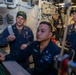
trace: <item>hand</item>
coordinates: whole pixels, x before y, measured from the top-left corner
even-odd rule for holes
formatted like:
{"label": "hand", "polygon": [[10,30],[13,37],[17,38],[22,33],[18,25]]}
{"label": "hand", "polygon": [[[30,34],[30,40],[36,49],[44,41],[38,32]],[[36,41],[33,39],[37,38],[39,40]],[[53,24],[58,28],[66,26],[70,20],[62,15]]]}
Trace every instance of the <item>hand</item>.
{"label": "hand", "polygon": [[0,61],[5,61],[5,55],[2,53],[0,53]]}
{"label": "hand", "polygon": [[28,46],[26,44],[22,44],[20,48],[20,49],[24,49]]}
{"label": "hand", "polygon": [[13,41],[14,41],[16,37],[14,35],[12,36],[9,35],[7,38],[7,40],[8,42]]}

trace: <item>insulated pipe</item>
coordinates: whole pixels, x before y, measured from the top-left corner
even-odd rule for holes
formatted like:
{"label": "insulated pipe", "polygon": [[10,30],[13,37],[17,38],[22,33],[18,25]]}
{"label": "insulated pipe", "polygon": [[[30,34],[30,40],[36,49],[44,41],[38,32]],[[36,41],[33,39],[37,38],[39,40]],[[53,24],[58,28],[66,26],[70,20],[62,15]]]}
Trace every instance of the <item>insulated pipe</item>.
{"label": "insulated pipe", "polygon": [[65,43],[67,34],[68,26],[69,22],[68,22],[70,14],[70,7],[68,7],[67,12],[67,17],[66,21],[67,19],[66,24],[64,35],[63,40],[62,47],[60,55],[63,56]]}
{"label": "insulated pipe", "polygon": [[[60,55],[62,57],[63,56],[65,44],[67,33],[69,21],[68,20],[69,20],[70,12],[70,8],[71,0],[70,1],[65,3],[65,7],[69,8],[67,10],[67,15],[66,19],[67,17],[66,21],[67,19],[66,24],[66,25],[64,34],[63,39],[62,47]],[[62,75],[61,74],[62,63],[60,63],[60,66],[58,67],[60,67],[58,71],[58,75]]]}

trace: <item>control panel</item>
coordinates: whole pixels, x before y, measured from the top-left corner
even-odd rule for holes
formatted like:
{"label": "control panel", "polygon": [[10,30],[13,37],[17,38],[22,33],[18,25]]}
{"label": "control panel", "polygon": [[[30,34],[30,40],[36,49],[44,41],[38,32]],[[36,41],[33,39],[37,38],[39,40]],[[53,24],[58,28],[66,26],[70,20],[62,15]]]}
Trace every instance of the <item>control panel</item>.
{"label": "control panel", "polygon": [[16,12],[17,14],[16,4],[17,4],[16,0],[0,0],[0,35],[6,27],[10,25],[13,25],[15,22]]}
{"label": "control panel", "polygon": [[14,0],[0,0],[0,4],[12,5],[14,4]]}

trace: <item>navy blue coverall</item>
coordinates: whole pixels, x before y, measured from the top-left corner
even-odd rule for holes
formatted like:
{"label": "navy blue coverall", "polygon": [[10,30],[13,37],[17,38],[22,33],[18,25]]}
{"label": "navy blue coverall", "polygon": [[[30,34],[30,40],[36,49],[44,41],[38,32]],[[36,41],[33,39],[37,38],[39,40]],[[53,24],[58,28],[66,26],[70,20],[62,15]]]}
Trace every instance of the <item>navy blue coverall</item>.
{"label": "navy blue coverall", "polygon": [[32,75],[49,75],[47,74],[52,75],[57,75],[57,70],[55,70],[53,66],[54,62],[54,56],[60,53],[60,48],[55,44],[51,41],[49,43],[45,49],[41,52],[40,51],[40,43],[36,41],[35,41],[31,43],[28,47],[23,50],[19,50],[17,51],[13,54],[14,53],[5,56],[6,61],[9,60],[14,60],[19,61],[17,62],[23,61],[28,57],[31,55],[33,56],[34,63],[35,65],[34,70]]}
{"label": "navy blue coverall", "polygon": [[22,44],[26,44],[29,45],[34,39],[33,33],[32,32],[30,28],[26,26],[24,26],[21,32],[21,34],[19,34],[18,30],[16,26],[17,25],[12,25],[12,27],[14,34],[16,38],[15,40],[8,43],[8,40],[7,42],[6,37],[8,37],[10,35],[8,31],[8,28],[6,28],[3,32],[0,37],[0,45],[3,46],[9,44],[10,48],[10,53],[14,52],[15,50],[19,50]]}
{"label": "navy blue coverall", "polygon": [[[68,30],[67,39],[66,40],[71,44],[70,49],[74,50],[75,52],[74,59],[73,60],[76,64],[76,30],[74,26],[76,25],[72,24],[68,26]],[[75,75],[76,75],[76,72],[71,72]],[[72,75],[72,74],[71,73],[71,75]]]}
{"label": "navy blue coverall", "polygon": [[[3,46],[7,46],[5,45],[9,44],[10,48],[10,53],[14,53],[14,51],[20,50],[20,48],[22,44],[26,44],[29,45],[34,39],[33,33],[32,32],[30,28],[26,26],[24,26],[20,34],[19,33],[17,28],[16,25],[13,25],[12,27],[14,34],[16,38],[15,40],[8,43],[7,41],[6,38],[7,37],[9,36],[8,28],[6,28],[3,32],[0,37],[0,46],[2,47]],[[29,58],[26,58],[27,61],[25,62],[26,61],[21,62],[18,62],[20,65],[24,67],[24,64],[26,68],[30,67],[29,66]],[[27,65],[25,65],[25,64],[26,64]]]}
{"label": "navy blue coverall", "polygon": [[[67,39],[65,40],[68,41],[71,45],[71,47],[70,48],[74,50],[76,54],[76,32],[76,31],[74,27],[74,24],[70,25],[68,27]],[[74,56],[74,60],[76,63],[76,55]]]}

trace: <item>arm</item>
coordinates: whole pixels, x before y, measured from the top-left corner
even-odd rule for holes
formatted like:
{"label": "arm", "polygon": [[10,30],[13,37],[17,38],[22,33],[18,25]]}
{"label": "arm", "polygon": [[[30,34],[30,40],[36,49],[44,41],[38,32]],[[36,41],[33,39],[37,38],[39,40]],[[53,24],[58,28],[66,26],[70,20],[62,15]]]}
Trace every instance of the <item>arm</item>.
{"label": "arm", "polygon": [[8,44],[7,37],[9,34],[7,28],[2,32],[2,34],[0,36],[0,46],[6,46]]}
{"label": "arm", "polygon": [[34,36],[32,31],[28,26],[26,29],[27,34],[26,32],[26,37],[29,37],[27,38],[26,39],[27,43],[26,44],[22,44],[20,48],[23,50],[25,48],[34,41]]}
{"label": "arm", "polygon": [[29,45],[26,49],[22,50],[18,50],[5,56],[5,60],[8,61],[8,60],[12,60],[19,61],[17,62],[23,61],[28,58],[31,54],[32,52],[31,45]]}
{"label": "arm", "polygon": [[12,37],[9,33],[7,27],[2,33],[0,36],[0,46],[5,46],[11,41],[15,40],[15,36],[13,34]]}

